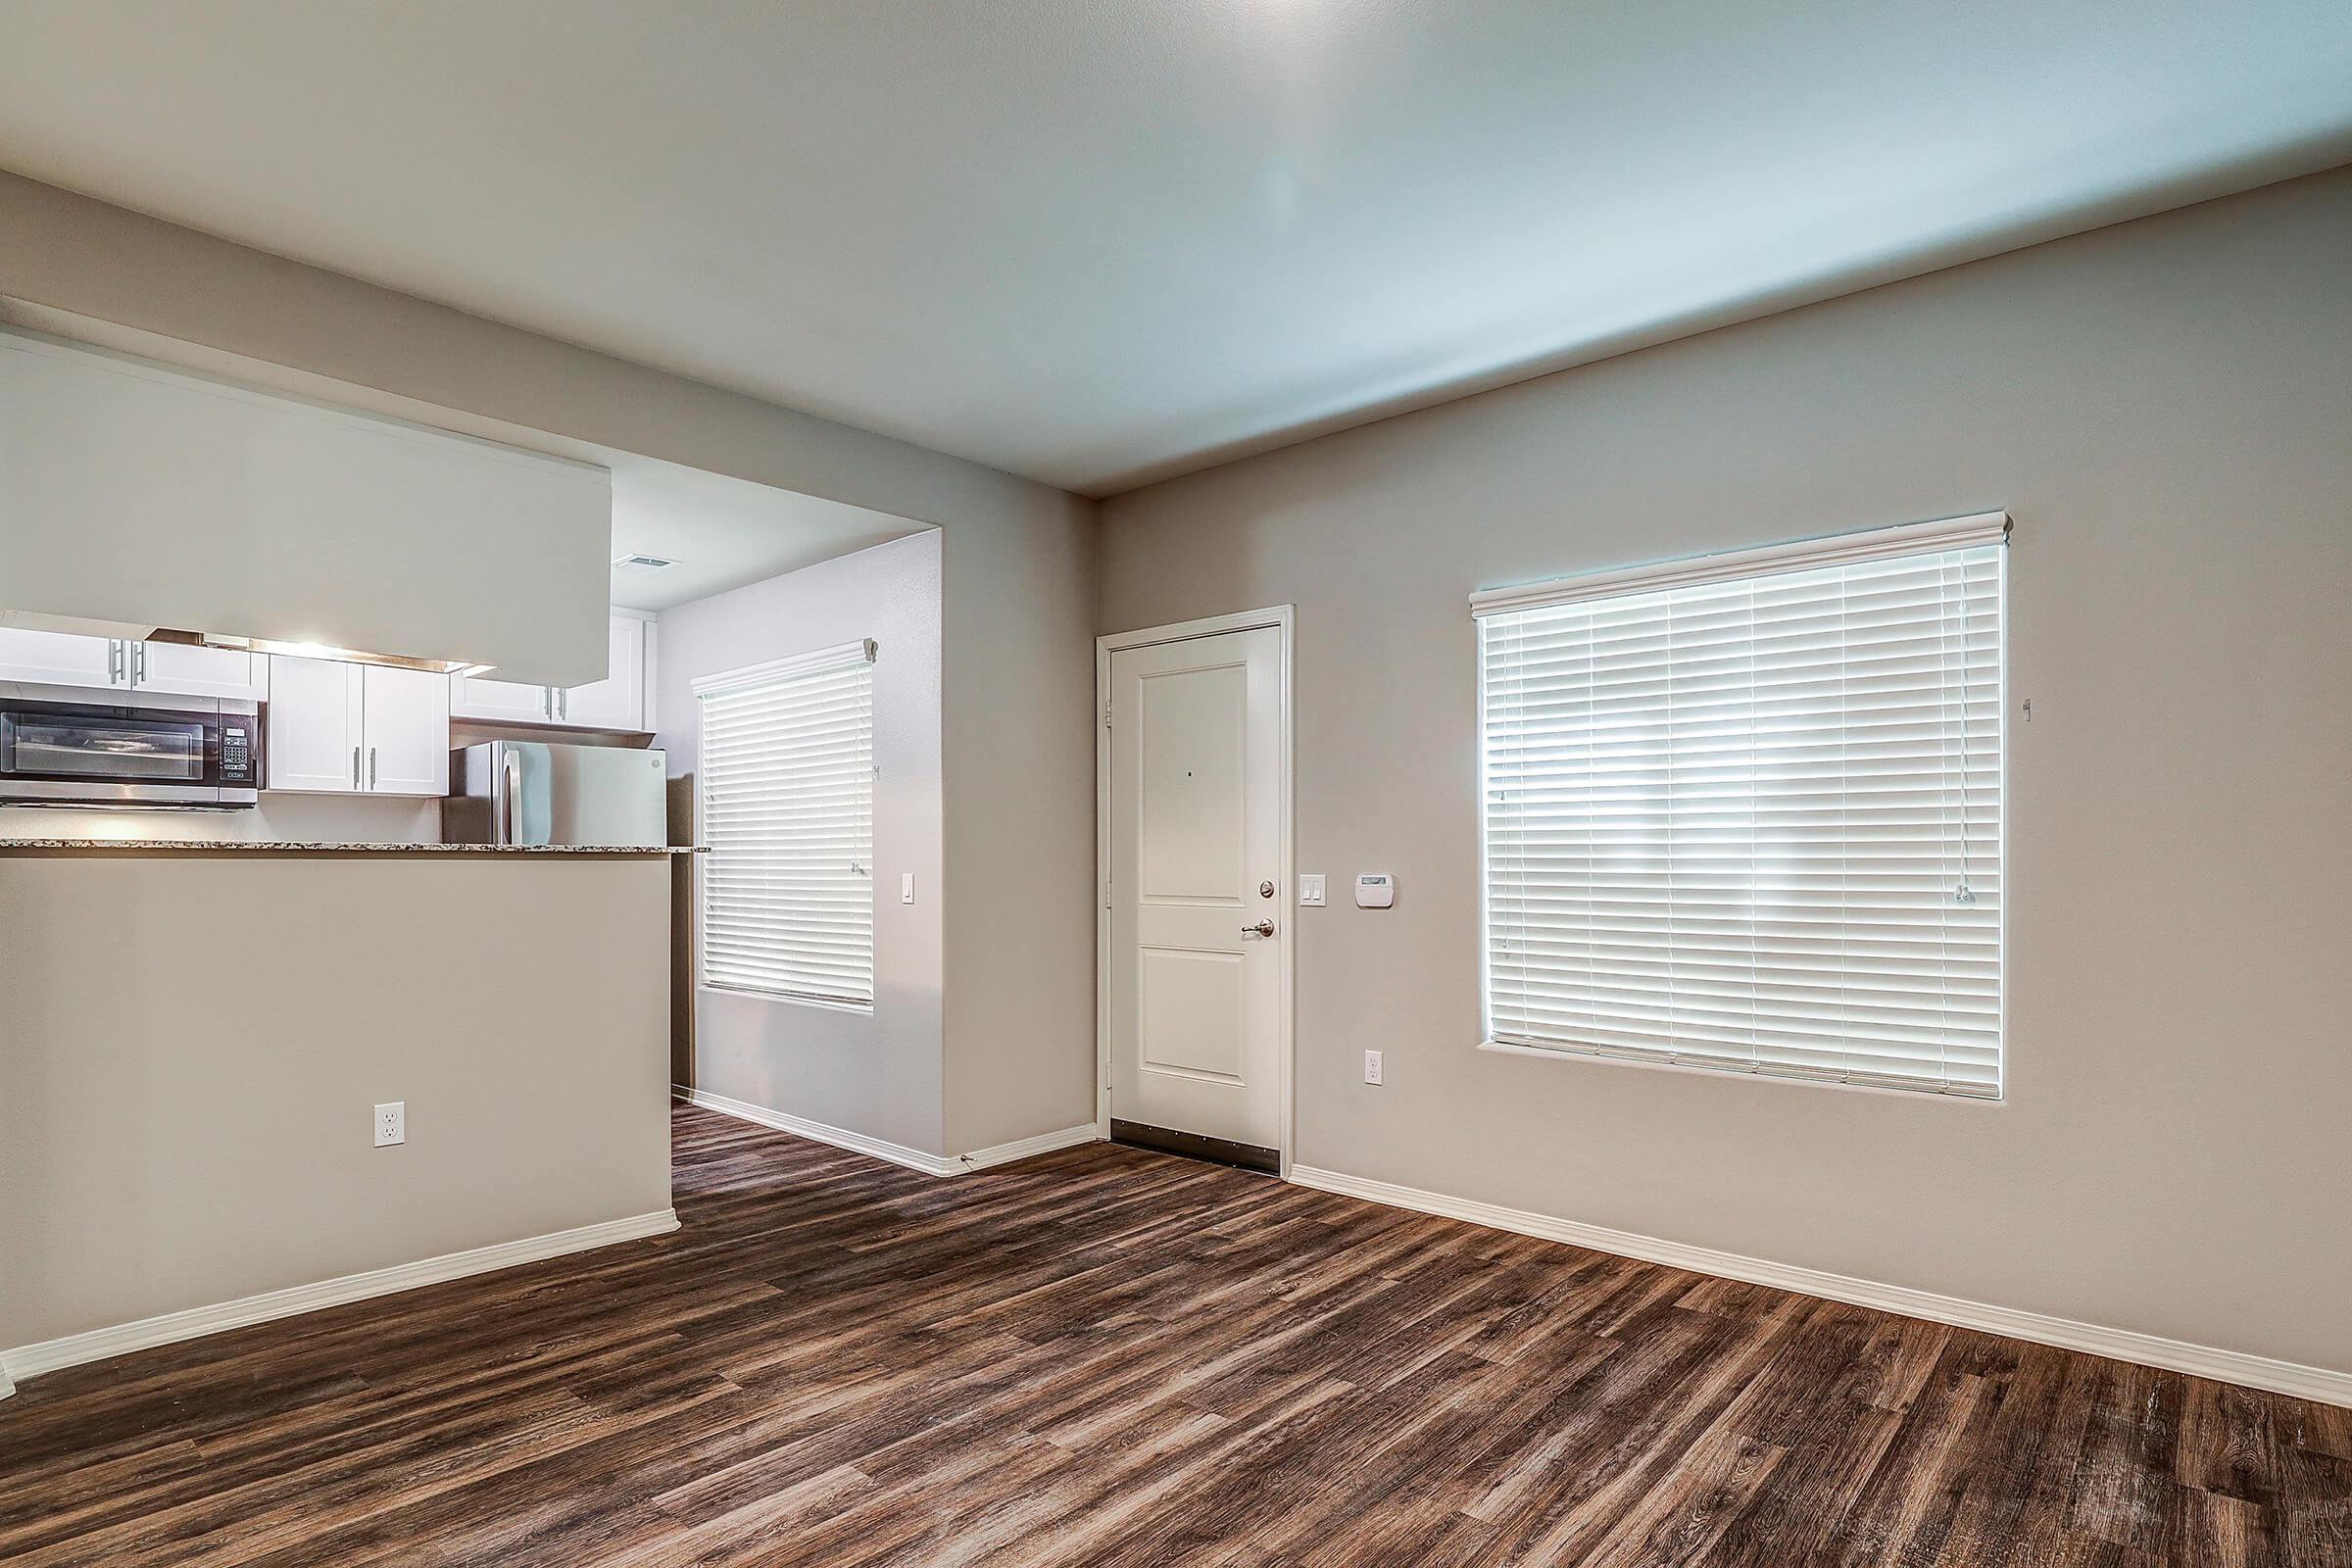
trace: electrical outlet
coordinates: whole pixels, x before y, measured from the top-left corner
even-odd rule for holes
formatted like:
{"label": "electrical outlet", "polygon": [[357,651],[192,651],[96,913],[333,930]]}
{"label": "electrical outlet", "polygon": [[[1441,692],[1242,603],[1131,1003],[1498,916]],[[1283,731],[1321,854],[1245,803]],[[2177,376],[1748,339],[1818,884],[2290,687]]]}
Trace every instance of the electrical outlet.
{"label": "electrical outlet", "polygon": [[374,1146],[381,1147],[400,1145],[405,1142],[405,1102],[378,1103],[374,1108]]}
{"label": "electrical outlet", "polygon": [[1327,903],[1326,877],[1322,874],[1301,874],[1298,879],[1298,902],[1302,906],[1324,906]]}
{"label": "electrical outlet", "polygon": [[1364,1084],[1377,1086],[1383,1083],[1383,1071],[1382,1053],[1378,1051],[1365,1051],[1364,1055],[1363,1078]]}

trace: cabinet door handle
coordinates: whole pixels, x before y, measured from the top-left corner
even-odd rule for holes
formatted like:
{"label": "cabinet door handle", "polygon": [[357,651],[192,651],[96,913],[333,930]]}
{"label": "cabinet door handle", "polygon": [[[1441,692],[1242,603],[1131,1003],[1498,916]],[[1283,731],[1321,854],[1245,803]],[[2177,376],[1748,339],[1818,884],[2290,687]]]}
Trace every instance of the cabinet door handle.
{"label": "cabinet door handle", "polygon": [[368,750],[368,788],[372,791],[377,785],[377,749],[370,746]]}
{"label": "cabinet door handle", "polygon": [[126,677],[123,668],[123,642],[111,638],[108,642],[109,657],[108,681],[110,685],[123,683]]}
{"label": "cabinet door handle", "polygon": [[147,645],[142,641],[130,644],[132,667],[131,681],[134,686],[143,685],[147,679]]}
{"label": "cabinet door handle", "polygon": [[361,748],[355,745],[352,750],[352,787],[355,791],[361,787]]}
{"label": "cabinet door handle", "polygon": [[559,707],[559,716],[567,720],[568,714],[568,689],[559,689],[558,695]]}

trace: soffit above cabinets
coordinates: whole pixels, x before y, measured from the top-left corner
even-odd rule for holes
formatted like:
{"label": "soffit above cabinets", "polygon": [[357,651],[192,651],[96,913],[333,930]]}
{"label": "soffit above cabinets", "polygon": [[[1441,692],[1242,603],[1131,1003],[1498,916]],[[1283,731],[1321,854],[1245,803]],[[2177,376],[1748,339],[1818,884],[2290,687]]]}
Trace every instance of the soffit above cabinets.
{"label": "soffit above cabinets", "polygon": [[[673,565],[657,572],[612,565],[607,594],[612,604],[645,612],[660,612],[926,530],[933,525],[906,517],[570,437],[29,302],[0,294],[0,333],[9,330],[170,367],[187,373],[302,403],[371,416],[406,427],[430,429],[574,461],[612,473],[612,556],[645,553],[673,559]],[[144,636],[148,628],[117,623],[58,627],[105,636]]]}
{"label": "soffit above cabinets", "polygon": [[569,687],[605,674],[612,476],[603,467],[278,395],[33,334],[0,332],[0,612],[182,631],[199,639],[250,639],[382,655],[427,663],[494,666],[503,678]]}

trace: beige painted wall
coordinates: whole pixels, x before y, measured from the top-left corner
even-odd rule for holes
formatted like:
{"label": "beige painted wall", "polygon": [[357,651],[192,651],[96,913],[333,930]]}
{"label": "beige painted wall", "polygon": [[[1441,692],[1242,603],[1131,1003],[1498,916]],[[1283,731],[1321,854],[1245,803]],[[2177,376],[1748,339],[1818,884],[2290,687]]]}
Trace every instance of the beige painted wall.
{"label": "beige painted wall", "polygon": [[[0,1335],[3,1348],[438,1255],[666,1209],[670,1201],[665,1049],[666,858],[436,857],[207,857],[179,854],[107,858],[0,857]],[[407,1102],[407,1143],[374,1149],[370,1107],[394,1099]]]}
{"label": "beige painted wall", "polygon": [[1093,611],[1098,557],[1092,516],[1074,512],[1056,526],[951,530],[946,537],[947,626],[944,700],[949,922],[947,932],[947,1149],[960,1154],[1094,1121]]}
{"label": "beige painted wall", "polygon": [[[1296,601],[1299,867],[1334,878],[1335,906],[1298,912],[1299,1162],[1681,1242],[2330,1368],[2352,1370],[2352,1249],[2344,1246],[2352,1089],[2352,172],[2338,172],[2088,235],[1586,368],[1127,495],[1105,505],[1103,630]],[[1481,1052],[1471,590],[1546,576],[1998,507],[2013,513],[2011,691],[2034,710],[2010,742],[2007,1101],[1998,1104]],[[1370,868],[1398,876],[1394,911],[1348,907],[1344,879]],[[1361,1049],[1385,1050],[1386,1086],[1360,1083]]]}
{"label": "beige painted wall", "polygon": [[[690,964],[683,978],[693,995],[693,1087],[933,1154],[943,1152],[943,959],[941,738],[941,535],[935,531],[908,537],[665,612],[661,617],[658,711],[672,779],[690,788],[698,756],[699,714],[692,682],[707,675],[864,639],[875,641],[874,714],[876,761],[874,916],[875,1007],[866,1013],[692,987]],[[900,876],[916,876],[916,904],[899,902]]]}
{"label": "beige painted wall", "polygon": [[1090,1119],[1093,1012],[1091,665],[1096,594],[1094,503],[973,463],[642,367],[199,233],[0,172],[0,296],[563,436],[937,524],[943,528],[943,781],[951,850],[944,873],[952,1148],[964,1151]]}

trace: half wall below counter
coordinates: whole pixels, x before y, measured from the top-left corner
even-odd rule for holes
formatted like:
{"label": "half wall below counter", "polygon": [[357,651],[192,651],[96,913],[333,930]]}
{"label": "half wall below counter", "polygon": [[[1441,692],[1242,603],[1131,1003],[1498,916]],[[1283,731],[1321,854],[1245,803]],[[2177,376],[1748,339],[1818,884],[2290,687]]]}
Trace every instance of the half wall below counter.
{"label": "half wall below counter", "polygon": [[[325,1303],[671,1229],[667,1061],[670,863],[664,851],[518,852],[462,846],[187,845],[22,841],[0,848],[0,1392],[14,1378]],[[405,1104],[405,1143],[375,1147],[373,1107]]]}

